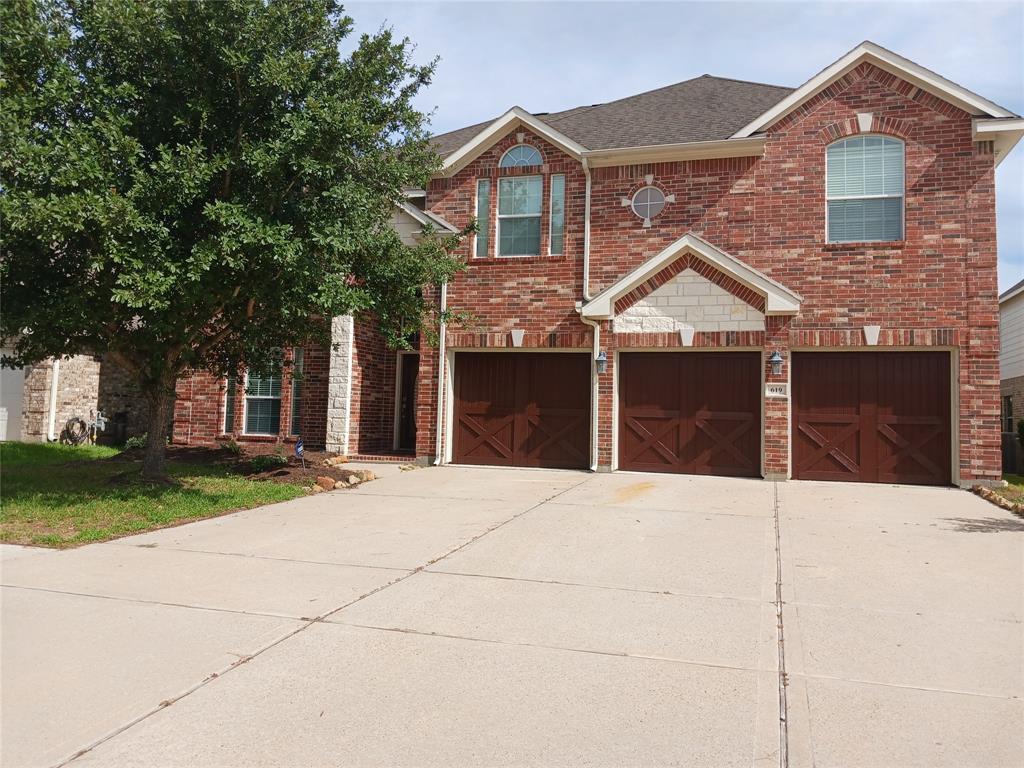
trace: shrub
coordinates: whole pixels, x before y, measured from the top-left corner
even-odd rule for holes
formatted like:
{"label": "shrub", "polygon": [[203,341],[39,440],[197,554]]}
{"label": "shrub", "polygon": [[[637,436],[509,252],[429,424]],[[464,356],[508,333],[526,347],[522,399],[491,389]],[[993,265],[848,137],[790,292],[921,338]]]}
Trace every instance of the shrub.
{"label": "shrub", "polygon": [[223,444],[223,447],[236,457],[241,455],[243,451],[242,447],[237,441],[232,438]]}
{"label": "shrub", "polygon": [[1024,419],[1017,421],[1017,437],[1020,444],[1024,449]]}
{"label": "shrub", "polygon": [[283,466],[288,463],[288,459],[283,454],[278,453],[274,454],[267,454],[256,456],[250,462],[254,471],[259,472],[263,472],[273,468]]}
{"label": "shrub", "polygon": [[133,436],[128,438],[125,443],[125,449],[140,449],[146,447],[148,440],[148,433],[144,433],[141,435]]}

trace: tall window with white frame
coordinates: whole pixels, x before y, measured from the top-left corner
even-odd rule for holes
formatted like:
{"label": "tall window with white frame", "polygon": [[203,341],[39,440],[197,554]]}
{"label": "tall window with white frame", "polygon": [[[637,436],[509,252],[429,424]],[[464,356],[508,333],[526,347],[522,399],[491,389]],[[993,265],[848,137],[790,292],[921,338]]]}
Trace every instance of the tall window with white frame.
{"label": "tall window with white frame", "polygon": [[280,371],[268,374],[251,371],[246,373],[245,402],[245,433],[253,435],[277,435],[280,431],[281,401],[281,387],[282,379]]}
{"label": "tall window with white frame", "polygon": [[565,214],[564,210],[565,188],[565,174],[556,174],[551,176],[550,203],[549,249],[550,255],[562,255],[564,247],[564,230]]}
{"label": "tall window with white frame", "polygon": [[904,234],[905,147],[902,141],[884,136],[867,135],[848,138],[833,143],[826,150],[827,239],[828,243],[887,241],[903,240]]}
{"label": "tall window with white frame", "polygon": [[475,257],[484,258],[488,255],[489,235],[490,194],[491,184],[490,179],[482,178],[477,180],[476,203],[476,210],[477,230],[475,244]]}
{"label": "tall window with white frame", "polygon": [[498,182],[498,205],[497,238],[499,256],[539,256],[541,252],[541,219],[543,176],[521,176],[500,178]]}
{"label": "tall window with white frame", "polygon": [[291,400],[290,433],[294,436],[301,436],[301,406],[304,360],[304,349],[296,346],[293,350],[293,361],[291,373]]}

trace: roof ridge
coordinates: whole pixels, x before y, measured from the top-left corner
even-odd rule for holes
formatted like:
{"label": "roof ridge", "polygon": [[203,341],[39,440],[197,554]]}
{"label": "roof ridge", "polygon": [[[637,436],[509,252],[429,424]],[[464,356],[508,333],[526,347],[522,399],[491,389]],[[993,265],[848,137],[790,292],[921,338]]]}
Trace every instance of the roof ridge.
{"label": "roof ridge", "polygon": [[606,106],[648,95],[706,78],[721,80],[727,80],[735,82],[792,91],[792,88],[730,78],[721,77],[705,73],[705,74],[644,91],[600,104],[593,106]]}

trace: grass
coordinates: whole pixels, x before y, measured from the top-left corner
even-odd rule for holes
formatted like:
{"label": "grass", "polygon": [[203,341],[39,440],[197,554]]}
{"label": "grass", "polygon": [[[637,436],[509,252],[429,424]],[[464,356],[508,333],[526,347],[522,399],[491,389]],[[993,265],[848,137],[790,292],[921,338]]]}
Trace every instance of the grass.
{"label": "grass", "polygon": [[231,472],[226,466],[170,464],[168,473],[174,483],[166,485],[147,484],[137,477],[140,461],[102,461],[118,455],[119,449],[100,446],[75,447],[52,444],[0,443],[0,542],[64,548],[99,541],[293,498],[305,494],[303,486],[250,480]]}
{"label": "grass", "polygon": [[998,494],[1013,502],[1024,504],[1024,476],[1011,474],[1007,474],[1002,477],[1009,483],[1008,487],[995,489]]}

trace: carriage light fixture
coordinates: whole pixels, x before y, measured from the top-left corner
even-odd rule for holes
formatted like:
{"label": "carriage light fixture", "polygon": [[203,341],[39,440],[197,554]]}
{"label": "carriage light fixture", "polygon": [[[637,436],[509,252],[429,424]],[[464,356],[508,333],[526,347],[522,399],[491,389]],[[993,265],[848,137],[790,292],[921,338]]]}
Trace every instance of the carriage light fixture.
{"label": "carriage light fixture", "polygon": [[602,350],[598,354],[595,359],[596,363],[596,369],[598,374],[602,374],[606,373],[608,360],[606,351]]}
{"label": "carriage light fixture", "polygon": [[781,375],[784,359],[778,350],[773,351],[768,360],[771,367],[771,373],[775,376]]}

